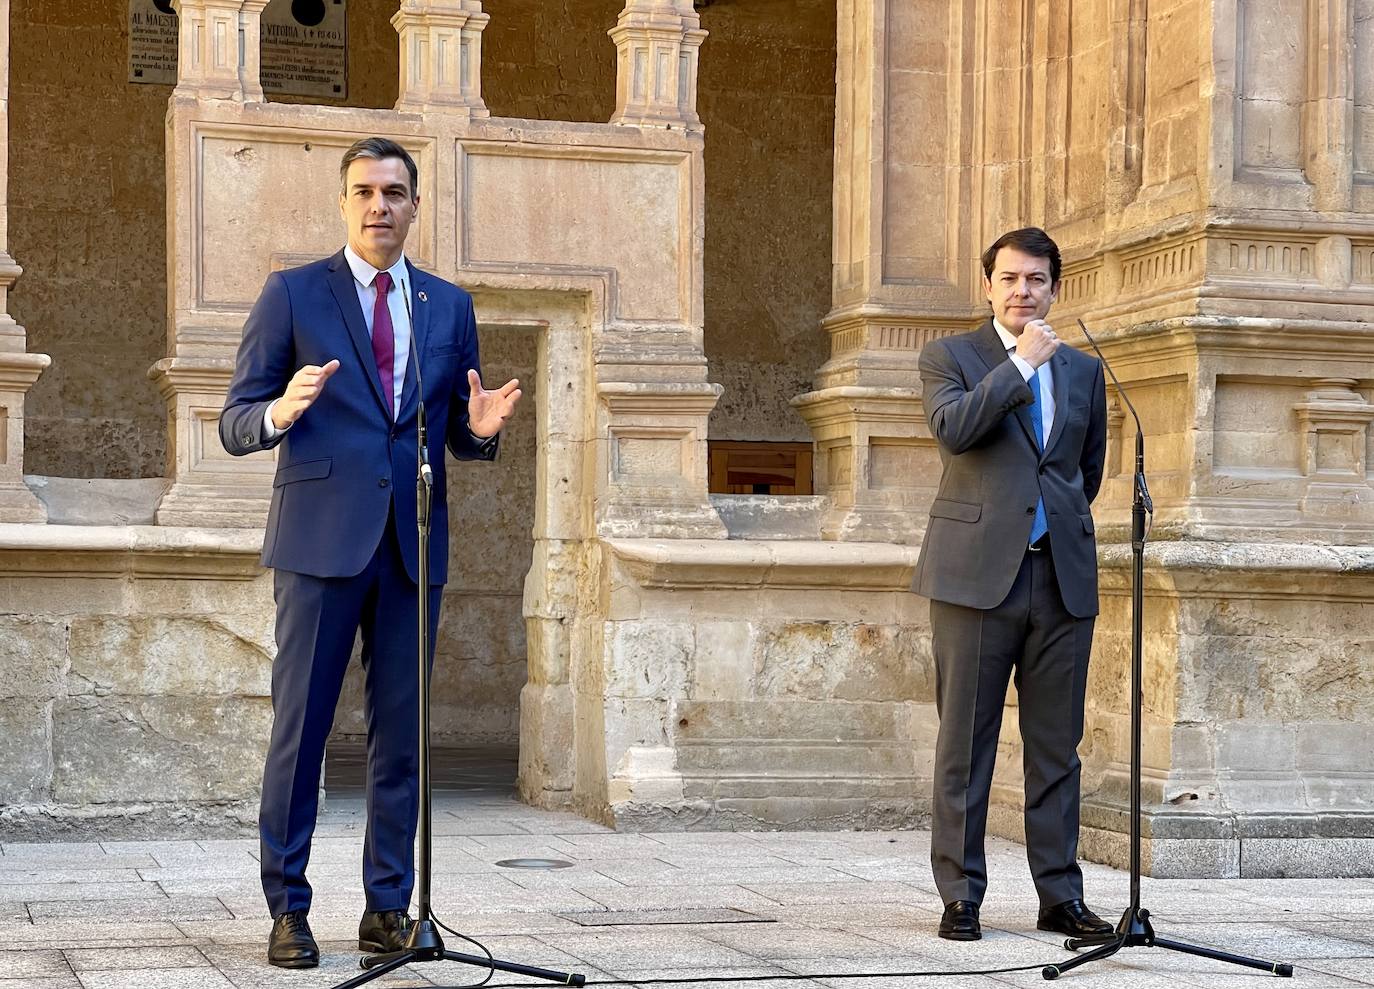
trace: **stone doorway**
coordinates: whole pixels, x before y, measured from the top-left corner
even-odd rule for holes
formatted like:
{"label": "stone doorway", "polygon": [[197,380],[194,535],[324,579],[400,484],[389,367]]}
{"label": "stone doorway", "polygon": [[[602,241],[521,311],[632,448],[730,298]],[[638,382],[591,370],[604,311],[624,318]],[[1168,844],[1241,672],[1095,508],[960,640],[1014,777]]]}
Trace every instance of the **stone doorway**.
{"label": "stone doorway", "polygon": [[[432,736],[435,791],[514,792],[520,755],[521,695],[530,683],[547,683],[551,649],[559,650],[557,637],[528,627],[550,621],[557,627],[571,607],[551,604],[567,593],[554,588],[548,561],[573,536],[586,530],[579,513],[584,439],[580,425],[588,422],[590,394],[581,357],[588,332],[587,292],[505,293],[467,284],[477,298],[484,384],[518,378],[524,393],[520,415],[508,425],[497,462],[490,464],[449,463],[450,574],[440,619],[432,697]],[[360,795],[366,778],[362,670],[356,661],[349,671],[326,756],[325,789],[330,797]],[[555,777],[571,776],[572,750],[563,751],[567,764],[550,767]]]}

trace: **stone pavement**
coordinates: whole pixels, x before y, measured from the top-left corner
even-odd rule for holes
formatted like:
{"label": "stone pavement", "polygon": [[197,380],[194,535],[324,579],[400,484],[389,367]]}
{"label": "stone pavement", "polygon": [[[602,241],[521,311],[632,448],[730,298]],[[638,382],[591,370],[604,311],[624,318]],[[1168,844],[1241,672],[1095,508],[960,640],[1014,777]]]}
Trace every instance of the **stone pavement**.
{"label": "stone pavement", "polygon": [[[583,973],[589,980],[801,975],[796,981],[720,982],[720,986],[876,989],[929,985],[963,989],[1041,985],[1038,965],[1068,957],[1058,937],[1034,931],[1036,902],[1021,846],[999,840],[989,843],[991,886],[983,911],[984,940],[956,945],[934,935],[941,905],[928,872],[928,835],[920,832],[618,834],[571,815],[533,810],[498,792],[436,799],[435,914],[511,961]],[[311,921],[325,956],[319,970],[286,973],[265,964],[264,945],[270,922],[257,883],[256,843],[253,839],[26,844],[0,846],[0,989],[222,989],[254,987],[325,989],[357,974],[356,923],[363,906],[358,879],[363,826],[361,802],[333,800],[322,819],[310,872],[316,891]],[[1374,985],[1374,879],[1338,880],[1145,881],[1143,899],[1161,935],[1292,962],[1303,987]],[[1156,949],[1138,948],[1064,976],[1059,985],[1132,989],[1181,986],[1248,987],[1266,984],[1273,976]],[[390,987],[469,984],[482,980],[483,970],[449,963],[424,963],[371,984]],[[1086,865],[1089,900],[1104,916],[1118,917],[1129,893],[1125,873]],[[1021,967],[1036,970],[995,976],[850,979],[841,974]],[[558,859],[572,866],[548,871],[512,869],[496,863],[515,857]],[[481,952],[448,937],[448,948]],[[497,973],[495,984],[523,981]]]}

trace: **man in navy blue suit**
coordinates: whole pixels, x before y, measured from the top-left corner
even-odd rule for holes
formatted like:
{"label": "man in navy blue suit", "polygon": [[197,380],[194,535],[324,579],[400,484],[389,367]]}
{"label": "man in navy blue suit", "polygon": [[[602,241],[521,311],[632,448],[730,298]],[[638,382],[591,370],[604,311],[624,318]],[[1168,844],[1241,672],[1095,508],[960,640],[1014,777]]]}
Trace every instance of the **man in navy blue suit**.
{"label": "man in navy blue suit", "polygon": [[[342,156],[340,206],[348,235],[347,247],[328,259],[271,275],[247,320],[220,426],[222,445],[234,456],[281,446],[264,541],[263,564],[274,569],[277,653],[272,682],[274,721],[265,767],[260,818],[262,883],[273,919],[268,961],[285,969],[314,967],[320,955],[307,921],[313,891],[305,876],[315,821],[324,748],[357,632],[362,631],[367,733],[367,829],[362,870],[366,904],[359,931],[360,951],[390,951],[405,946],[414,876],[413,850],[418,810],[417,560],[415,478],[420,379],[432,449],[448,448],[458,460],[494,460],[501,428],[522,396],[516,380],[490,392],[482,387],[472,298],[465,291],[408,263],[402,248],[419,206],[416,163],[399,144],[376,137],[358,141]],[[431,643],[447,574],[448,538],[444,456],[434,458],[430,588]]]}

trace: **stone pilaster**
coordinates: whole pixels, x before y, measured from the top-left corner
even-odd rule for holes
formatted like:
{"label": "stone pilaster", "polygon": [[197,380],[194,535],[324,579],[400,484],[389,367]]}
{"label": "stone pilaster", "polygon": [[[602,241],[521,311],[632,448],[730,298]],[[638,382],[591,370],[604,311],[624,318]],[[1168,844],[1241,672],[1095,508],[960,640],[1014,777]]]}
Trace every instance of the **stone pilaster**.
{"label": "stone pilaster", "polygon": [[9,0],[0,0],[0,522],[42,522],[46,520],[46,510],[23,482],[23,429],[25,396],[50,361],[47,355],[26,353],[26,332],[8,314],[8,292],[23,271],[8,253],[7,227],[8,209],[8,132]]}
{"label": "stone pilaster", "polygon": [[701,122],[696,109],[698,56],[707,32],[701,29],[691,0],[628,0],[616,26],[608,32],[617,46],[617,107],[611,123],[632,126],[681,127],[690,131],[701,130]]}
{"label": "stone pilaster", "polygon": [[1374,518],[1374,493],[1369,482],[1367,455],[1370,425],[1374,420],[1374,405],[1355,389],[1356,379],[1324,379],[1316,382],[1316,387],[1307,393],[1306,400],[1294,405],[1302,441],[1301,465],[1306,484],[1299,503],[1304,513]]}
{"label": "stone pilaster", "polygon": [[597,530],[602,537],[724,538],[727,530],[708,498],[708,468],[706,452],[707,420],[722,391],[721,385],[704,382],[605,382],[599,385],[598,461]]}
{"label": "stone pilaster", "polygon": [[265,521],[274,462],[267,454],[235,459],[224,450],[218,436],[218,421],[234,366],[232,358],[168,358],[156,363],[149,372],[167,406],[169,425],[169,452],[175,479],[159,503],[156,516],[157,524],[216,528],[261,526]]}
{"label": "stone pilaster", "polygon": [[440,112],[465,114],[471,117],[485,117],[489,115],[481,94],[481,35],[489,19],[479,0],[404,0],[391,21],[400,36],[400,87],[396,110],[406,112]]}
{"label": "stone pilaster", "polygon": [[[951,4],[928,18],[911,16],[892,0],[842,0],[839,8],[832,309],[822,324],[830,339],[830,358],[817,373],[814,390],[793,400],[816,439],[819,491],[831,499],[822,534],[828,539],[912,542],[918,538],[939,458],[924,425],[917,366],[920,349],[932,339],[965,330],[976,323],[974,248],[977,226],[963,222],[969,200],[967,153],[956,124],[964,113],[964,77],[947,71],[961,61],[965,35]],[[949,45],[929,43],[928,38],[943,38]]]}
{"label": "stone pilaster", "polygon": [[218,441],[217,424],[231,375],[239,335],[231,321],[202,322],[204,312],[189,320],[185,314],[192,309],[197,219],[188,150],[193,146],[196,110],[212,101],[242,104],[264,101],[260,78],[260,19],[268,0],[178,0],[179,40],[178,83],[172,97],[167,124],[172,329],[169,335],[169,356],[148,369],[167,407],[170,485],[160,501],[155,518],[160,525],[251,527],[262,525],[268,505],[273,461],[268,453],[232,459]]}
{"label": "stone pilaster", "polygon": [[1351,0],[1311,0],[1309,7],[1311,22],[1308,57],[1310,61],[1305,127],[1306,173],[1313,185],[1316,208],[1324,210],[1347,210],[1351,209],[1353,188],[1354,84],[1355,69],[1352,56],[1356,48],[1353,25],[1353,6]]}

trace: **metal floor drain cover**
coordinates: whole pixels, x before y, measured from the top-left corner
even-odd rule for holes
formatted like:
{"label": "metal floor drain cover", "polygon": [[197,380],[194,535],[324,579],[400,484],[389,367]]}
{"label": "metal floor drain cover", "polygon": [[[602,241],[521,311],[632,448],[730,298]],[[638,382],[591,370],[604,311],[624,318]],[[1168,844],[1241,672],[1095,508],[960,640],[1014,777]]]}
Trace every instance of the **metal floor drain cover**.
{"label": "metal floor drain cover", "polygon": [[573,863],[568,861],[548,858],[517,858],[498,861],[494,865],[501,867],[519,869],[560,869],[572,867]]}
{"label": "metal floor drain cover", "polygon": [[775,923],[774,919],[749,913],[735,908],[712,909],[703,908],[699,909],[674,909],[563,913],[555,915],[582,926],[616,926],[751,923]]}

